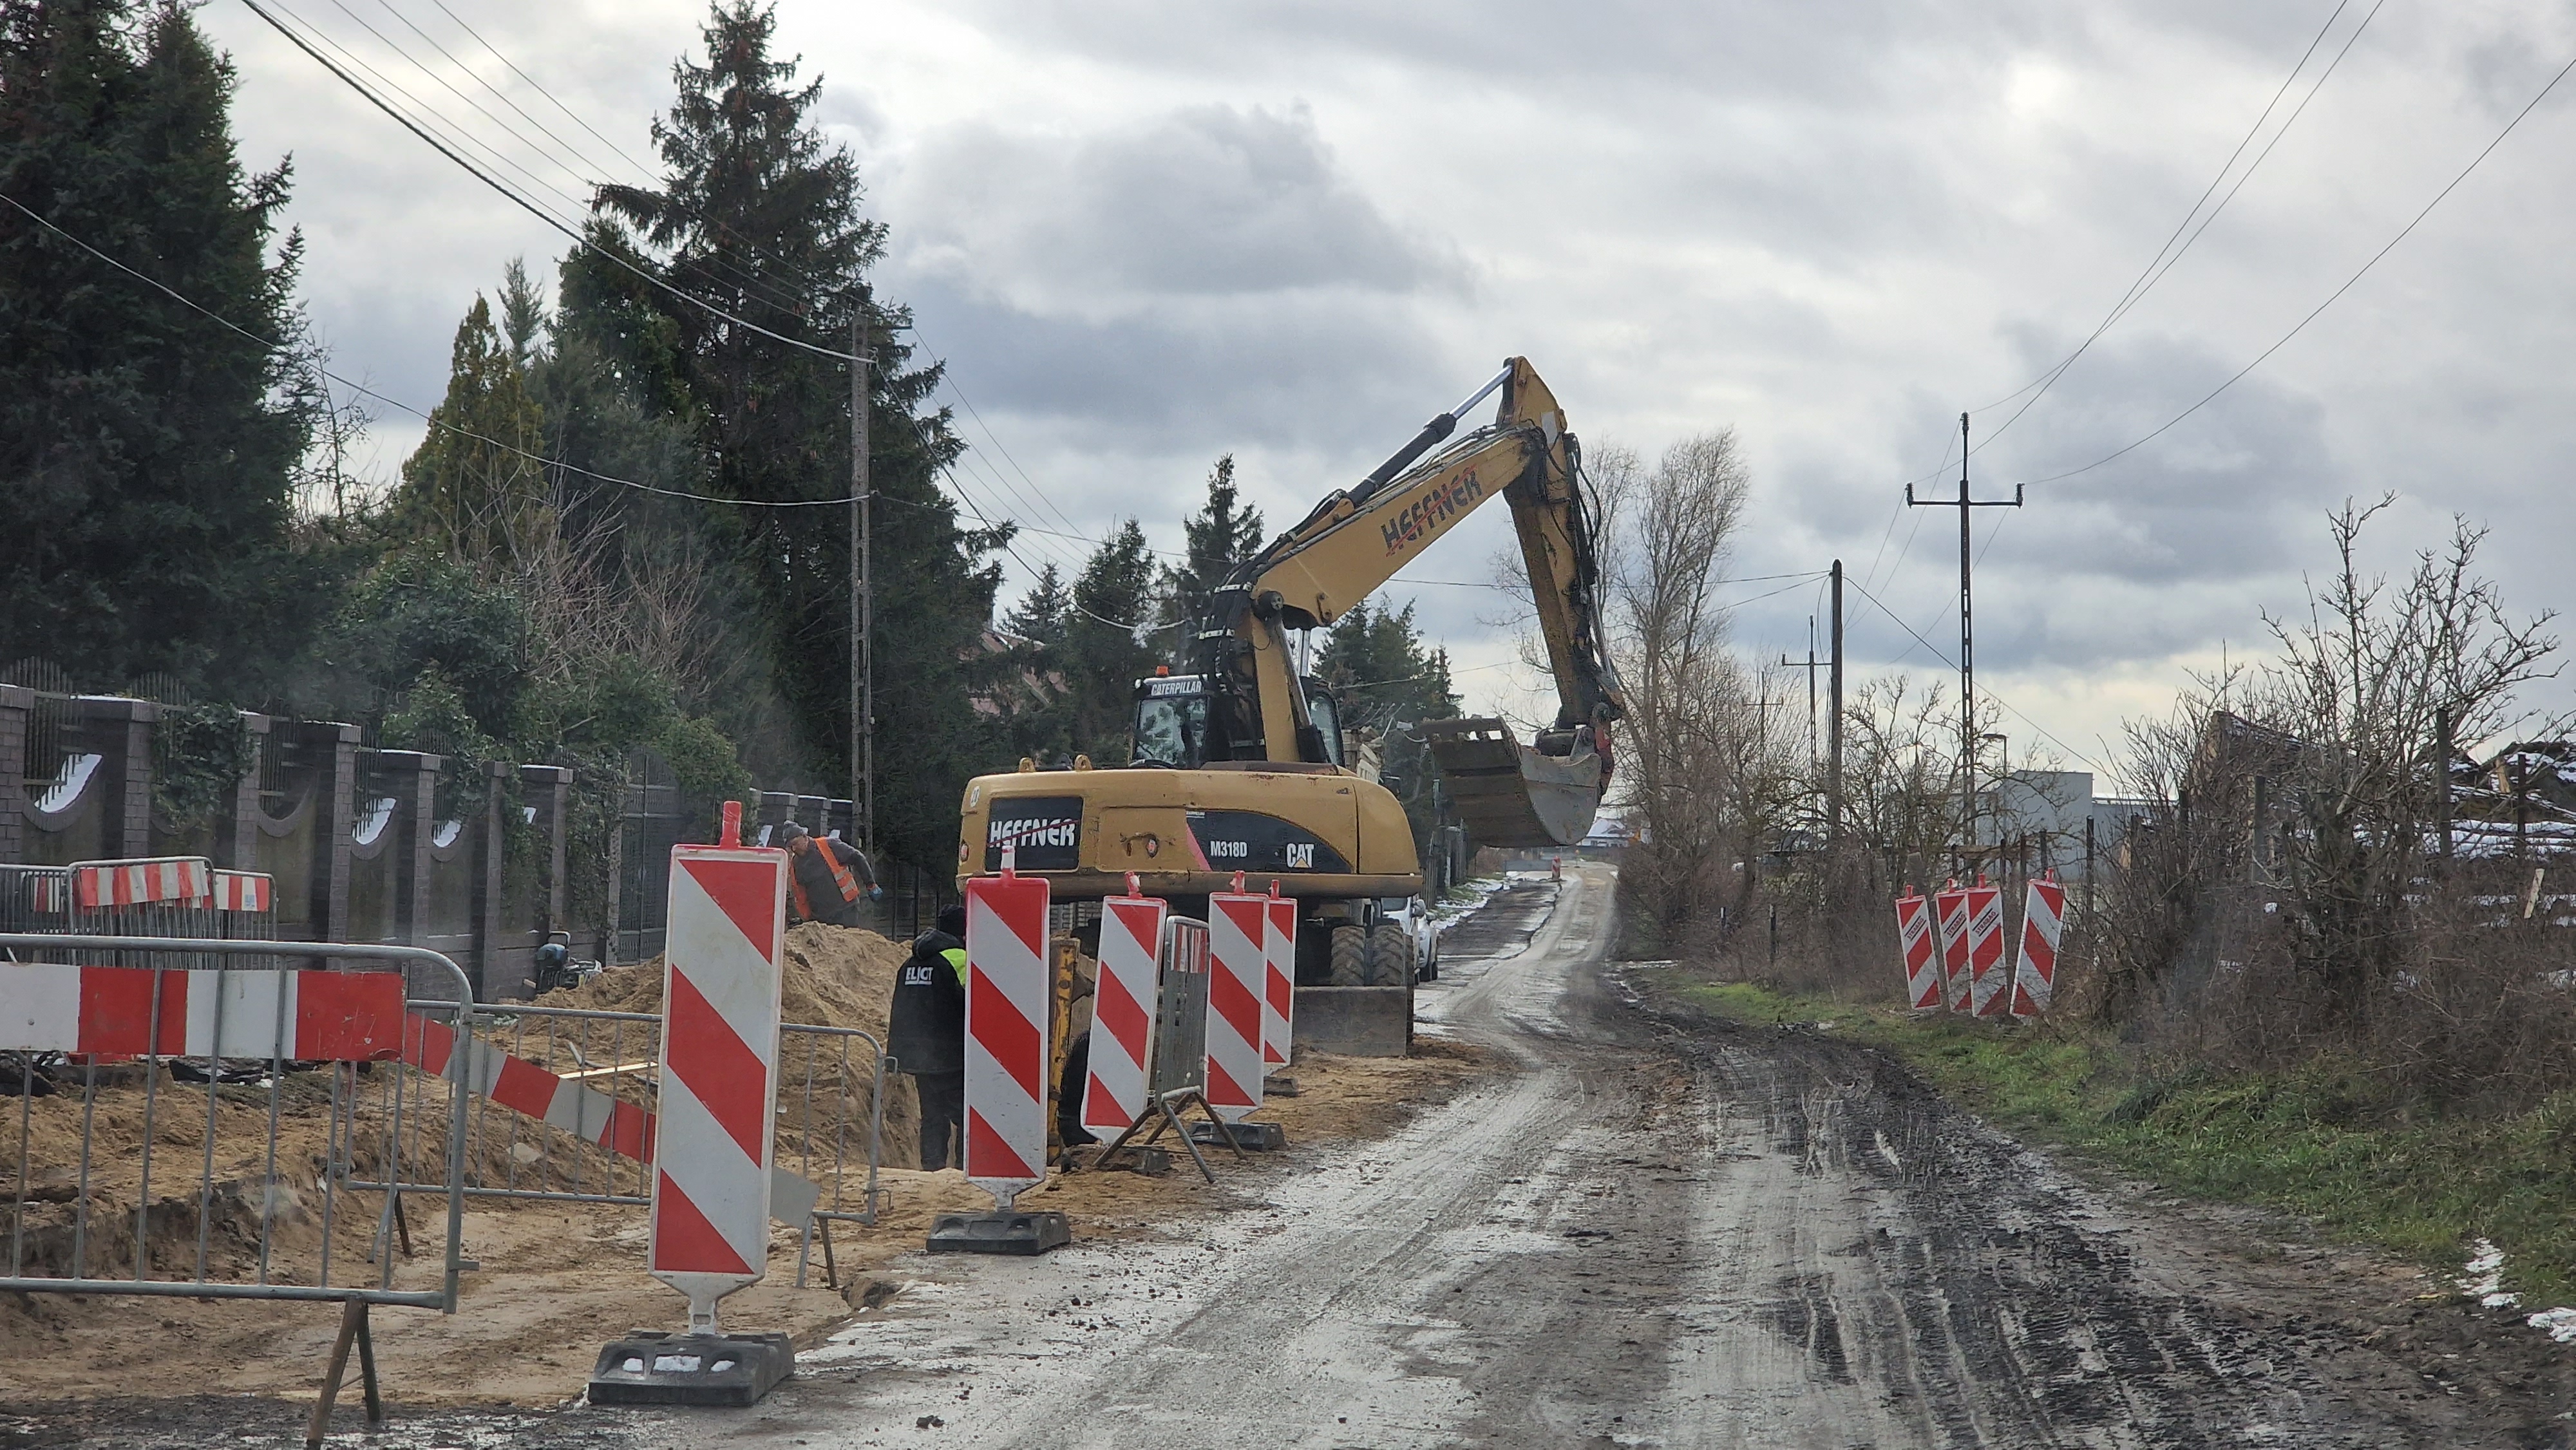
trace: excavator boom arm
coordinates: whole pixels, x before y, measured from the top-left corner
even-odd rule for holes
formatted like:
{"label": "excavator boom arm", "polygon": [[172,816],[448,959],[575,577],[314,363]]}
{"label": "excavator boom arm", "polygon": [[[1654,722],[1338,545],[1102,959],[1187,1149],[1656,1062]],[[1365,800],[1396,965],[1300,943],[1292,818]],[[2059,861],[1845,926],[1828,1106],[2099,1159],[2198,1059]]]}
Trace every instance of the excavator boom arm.
{"label": "excavator boom arm", "polygon": [[[1436,417],[1406,446],[1352,490],[1337,491],[1240,570],[1234,633],[1251,645],[1272,759],[1291,759],[1301,715],[1281,632],[1330,624],[1385,583],[1470,514],[1497,495],[1508,500],[1543,638],[1560,692],[1559,730],[1604,726],[1625,710],[1619,686],[1600,644],[1593,527],[1579,482],[1579,446],[1553,396],[1524,358],[1514,358],[1455,409]],[[1450,441],[1462,416],[1496,390],[1502,394],[1494,423]]]}

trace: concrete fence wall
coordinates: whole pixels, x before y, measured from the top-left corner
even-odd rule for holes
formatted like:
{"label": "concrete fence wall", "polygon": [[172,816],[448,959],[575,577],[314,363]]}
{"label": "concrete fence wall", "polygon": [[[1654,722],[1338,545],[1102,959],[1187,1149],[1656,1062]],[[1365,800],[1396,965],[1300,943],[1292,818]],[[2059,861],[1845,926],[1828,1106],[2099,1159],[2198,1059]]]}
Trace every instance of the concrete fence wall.
{"label": "concrete fence wall", "polygon": [[[605,859],[570,856],[571,771],[558,766],[493,764],[469,781],[466,763],[436,755],[367,747],[357,726],[244,713],[255,748],[250,766],[217,818],[182,829],[153,810],[152,772],[159,704],[121,697],[71,696],[0,685],[0,864],[57,865],[123,857],[202,854],[219,866],[271,875],[280,938],[416,945],[444,952],[465,968],[485,1002],[526,998],[535,949],[555,930],[571,934],[573,956],[616,962],[644,961],[662,951],[670,845],[699,834],[711,803],[684,801],[667,765],[647,752],[630,761],[627,795]],[[880,930],[908,937],[954,895],[950,883],[908,869],[880,867],[889,895],[877,914]],[[850,802],[765,792],[756,805],[761,831],[793,818],[819,833],[850,830]],[[605,908],[577,914],[574,901],[605,901]]]}

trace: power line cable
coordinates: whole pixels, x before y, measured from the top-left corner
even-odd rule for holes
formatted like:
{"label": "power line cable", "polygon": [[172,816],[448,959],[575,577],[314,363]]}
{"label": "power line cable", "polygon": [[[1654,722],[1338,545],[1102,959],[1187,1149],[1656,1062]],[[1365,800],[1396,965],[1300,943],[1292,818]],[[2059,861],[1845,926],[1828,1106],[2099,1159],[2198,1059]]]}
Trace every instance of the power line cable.
{"label": "power line cable", "polygon": [[431,0],[437,9],[523,81],[547,99],[557,110],[648,179],[653,179],[652,169],[599,131],[525,71],[441,0]]}
{"label": "power line cable", "polygon": [[852,353],[815,344],[766,328],[678,287],[592,241],[462,155],[427,128],[391,104],[285,24],[259,0],[241,0],[244,5],[319,64],[415,136],[498,193],[586,250],[592,251],[649,284],[720,319],[761,336],[814,354],[854,363],[864,360]]}
{"label": "power line cable", "polygon": [[[2034,732],[2066,752],[2069,757],[2092,767],[2097,774],[2108,776],[2113,774],[2090,757],[2072,747],[2016,707],[1989,686],[1980,693],[2031,727]],[[1944,665],[1956,669],[1958,664],[1867,589],[1854,583],[1862,596]]]}
{"label": "power line cable", "polygon": [[[545,456],[448,422],[407,402],[317,365],[315,373],[349,390],[423,419],[428,425],[498,449],[546,467],[636,491],[729,506],[780,508],[843,506],[859,501],[857,496],[808,500],[761,500],[728,498],[668,488],[601,473]],[[98,260],[142,282],[268,352],[286,352],[285,344],[259,335],[77,237],[3,192],[0,201]]]}
{"label": "power line cable", "polygon": [[[2222,198],[2202,216],[2199,211],[2266,120],[2350,1],[2341,0],[2263,113],[2177,229],[2192,228],[2177,247],[2170,236],[2156,258],[2105,318],[2069,356],[2045,374],[2038,387],[2004,422],[1986,430],[1970,453],[1982,452],[2031,409],[2101,336],[2130,312],[2196,242],[2279,144],[2342,62],[2387,0],[2376,0],[2289,115]],[[2200,215],[2197,227],[2192,226],[2194,215]]]}
{"label": "power line cable", "polygon": [[[248,8],[375,106],[452,161],[578,245],[596,253],[673,296],[756,333],[822,355],[846,361],[858,361],[849,353],[809,343],[763,327],[655,276],[616,253],[596,245],[564,219],[548,211],[466,159],[423,123],[377,94],[287,26],[257,0],[243,0]],[[1076,524],[1017,460],[960,385],[942,369],[939,381],[965,410],[992,447],[1027,486],[1026,493],[998,468],[985,465],[993,483],[1024,509],[1052,516],[1077,538],[1083,538]],[[801,312],[808,299],[787,296],[764,280],[746,273],[715,256],[702,259],[680,256],[671,259],[682,270],[695,270],[717,284],[755,293],[767,292],[759,299],[788,312]],[[468,104],[514,140],[559,165],[561,160],[496,116],[338,0],[333,4],[380,42]],[[307,19],[295,18],[325,44],[339,50],[355,66],[365,69],[430,117],[440,114],[362,59],[331,40]],[[459,132],[460,144],[473,144],[504,165],[578,208],[584,204],[449,122]],[[545,134],[589,165],[597,165],[477,76],[478,81]],[[473,71],[384,0],[378,2],[459,68]],[[527,80],[526,72],[459,19],[457,23],[514,73]],[[718,219],[695,215],[692,220],[736,237],[748,251],[758,256],[764,249],[735,233]],[[536,88],[613,151],[619,150],[540,85]],[[707,261],[737,274],[739,280],[728,282],[708,270]],[[801,270],[775,257],[793,281]],[[281,0],[268,0],[268,5],[293,16]],[[649,176],[649,169],[630,156],[625,158]],[[458,19],[442,2],[439,8],[453,19]],[[803,278],[810,287],[813,278]]]}
{"label": "power line cable", "polygon": [[[1085,607],[1074,596],[1068,584],[1065,599],[1066,606],[1097,622],[1130,631],[1135,634],[1149,634],[1172,626],[1178,619],[1165,619],[1148,622],[1130,622],[1111,618]],[[1001,546],[1033,576],[1040,572],[1005,538]],[[971,501],[966,505],[989,530],[996,527]],[[950,481],[953,487],[957,481],[951,472]],[[958,490],[962,501],[965,497],[963,488]]]}
{"label": "power line cable", "polygon": [[[2172,260],[2178,260],[2181,254],[2176,245],[2220,186],[2226,179],[2245,150],[2261,132],[2264,126],[2341,15],[2349,5],[2350,0],[2339,0],[2334,8],[2261,112],[2207,186],[2138,276],[2131,283],[2106,316],[2073,352],[2020,387],[1998,399],[1971,409],[1971,413],[1982,413],[2004,405],[2036,389],[2043,392],[2103,334],[2107,331],[2161,274],[2158,266],[2169,266],[2168,253]],[[1987,434],[1988,441],[2003,430],[2000,426]],[[2368,21],[2366,17],[2361,28],[2357,26],[2353,38],[2357,38],[2362,28],[2366,28]],[[2183,241],[2181,249],[2187,249],[2191,242]],[[2315,91],[2312,87],[2308,97],[2313,98]],[[2250,176],[2253,168],[2249,167],[2245,175]],[[2285,123],[2282,129],[2285,134],[2289,126]],[[2214,208],[2210,214],[2213,219],[2217,212]],[[2192,240],[2197,240],[2197,233],[2192,233]],[[2030,404],[2026,402],[2023,406],[2024,412]],[[2350,43],[2348,39],[2345,49],[2349,49]],[[2021,415],[2017,410],[2014,419]],[[2011,426],[2008,420],[2003,427]],[[2036,402],[2036,395],[2029,401]],[[2323,76],[2317,84],[2322,85]],[[2375,4],[2372,14],[2378,9]],[[2306,105],[2303,99],[2301,109]],[[2276,134],[2275,145],[2279,138]]]}
{"label": "power line cable", "polygon": [[[422,99],[279,0],[267,2],[312,33],[314,37],[406,101],[415,113],[437,122],[461,144],[470,145],[562,201],[578,217],[595,211],[594,203],[564,190],[472,133],[471,129]],[[754,299],[794,315],[803,315],[810,299],[787,293],[716,255],[693,256],[677,253],[669,261],[676,270],[696,273],[717,288],[754,294]],[[517,144],[570,173],[578,170],[504,121],[339,0],[332,4],[399,58],[467,104]],[[473,72],[384,0],[378,2],[471,76]],[[550,223],[562,232],[569,225],[563,217],[549,214]],[[477,83],[502,94],[475,75]]]}
{"label": "power line cable", "polygon": [[[852,362],[859,361],[853,354],[812,344],[763,327],[683,289],[674,286],[613,252],[598,246],[580,233],[578,229],[533,202],[528,198],[461,155],[442,138],[432,133],[425,123],[421,122],[386,100],[283,22],[258,0],[242,0],[245,5],[292,43],[375,106],[433,148],[483,182],[580,246],[607,258],[619,266],[675,297],[688,302],[721,319],[744,327],[753,332],[821,355]],[[475,102],[387,37],[378,29],[354,13],[338,0],[333,3],[390,49],[427,73],[509,134],[521,142],[542,153],[543,148],[535,146],[484,107]],[[968,410],[987,437],[1028,483],[1047,510],[1071,529],[1072,521],[1047,498],[1001,443],[997,435],[974,407],[970,399],[943,373],[941,380]],[[352,65],[365,69],[376,77],[389,89],[399,94],[433,116],[437,115],[435,108],[426,106],[406,90],[359,57],[338,46],[309,22],[297,17],[298,21],[309,29],[325,44],[330,44],[348,57]],[[535,175],[489,146],[482,144],[481,149],[539,185],[567,201],[579,206],[578,201]],[[1025,507],[1030,502],[1009,479],[995,470],[992,478]],[[276,0],[270,0],[281,12],[286,8]],[[406,411],[417,411],[395,401],[394,406],[402,407]],[[688,259],[682,258],[681,263],[687,266]],[[780,305],[773,299],[762,299],[772,301],[772,305]],[[791,306],[782,310],[797,310]],[[698,495],[682,495],[692,497],[702,497]],[[442,47],[441,54],[447,54]]]}
{"label": "power line cable", "polygon": [[2149,433],[2085,465],[2028,481],[2027,487],[2064,480],[2099,468],[2150,442],[2202,409],[2295,338],[2300,332],[2352,288],[2417,228],[2431,212],[2475,171],[2576,66],[2576,58],[2571,58],[2471,161],[2365,263],[2279,339],[2197,401]]}
{"label": "power line cable", "polygon": [[[801,313],[819,289],[813,276],[741,234],[720,219],[701,213],[690,213],[690,222],[717,231],[757,259],[766,258],[787,275],[786,282],[805,288],[801,294],[773,283],[769,278],[734,263],[720,251],[672,256],[674,266],[697,273],[720,286],[769,294],[763,299],[789,313]],[[488,53],[627,165],[649,190],[663,179],[644,163],[607,138],[439,0],[431,2]],[[534,116],[393,5],[392,0],[377,0],[378,4],[583,166],[604,176],[616,170],[570,142]],[[562,166],[564,159],[492,117],[517,140]]]}

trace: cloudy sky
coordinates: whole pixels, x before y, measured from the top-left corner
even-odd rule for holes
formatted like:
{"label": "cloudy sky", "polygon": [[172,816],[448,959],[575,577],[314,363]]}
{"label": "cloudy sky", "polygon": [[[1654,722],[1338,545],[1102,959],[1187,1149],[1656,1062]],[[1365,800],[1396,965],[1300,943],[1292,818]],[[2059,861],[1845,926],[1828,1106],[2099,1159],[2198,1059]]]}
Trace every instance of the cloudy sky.
{"label": "cloudy sky", "polygon": [[[1758,477],[1729,592],[1748,652],[1804,654],[1818,571],[1840,556],[1855,582],[1849,638],[1855,668],[1940,674],[1956,651],[1956,512],[1902,507],[1903,484],[1955,487],[1957,414],[1974,409],[1981,497],[2088,465],[2172,419],[2280,339],[2384,247],[2576,56],[2576,9],[2562,0],[2167,0],[2164,4],[1954,0],[1907,5],[1165,4],[781,0],[782,43],[825,79],[820,121],[857,156],[892,243],[879,294],[911,303],[976,450],[960,481],[975,508],[1081,537],[1132,514],[1170,548],[1216,454],[1231,451],[1274,525],[1361,473],[1515,352],[1531,356],[1588,442],[1655,452],[1697,431],[1736,428]],[[2562,401],[2576,318],[2565,280],[2576,99],[2571,78],[2351,290],[2236,386],[2150,443],[1977,518],[1980,679],[2008,704],[2015,760],[2043,731],[2068,762],[2107,761],[2121,716],[2163,709],[2187,669],[2262,645],[2262,612],[2290,610],[2326,554],[2323,514],[2345,496],[2401,495],[2373,542],[2391,567],[2462,513],[2495,526],[2488,553],[2512,603],[2533,610],[2576,606],[2566,471],[2576,416]],[[514,254],[549,268],[562,239],[394,126],[230,0],[199,12],[241,69],[236,124],[249,162],[294,154],[309,306],[345,371],[424,406],[440,393],[454,321]],[[704,12],[678,1],[292,0],[285,9],[525,172],[520,184],[561,211],[595,179],[643,180],[647,127]],[[1492,509],[1393,587],[1454,650],[1472,704],[1530,705],[1487,581],[1507,530]],[[2024,413],[2014,393],[2083,344],[2190,216],[2189,249]],[[376,439],[388,475],[419,426],[389,414]],[[1021,555],[1078,562],[1086,544],[1032,532]]]}

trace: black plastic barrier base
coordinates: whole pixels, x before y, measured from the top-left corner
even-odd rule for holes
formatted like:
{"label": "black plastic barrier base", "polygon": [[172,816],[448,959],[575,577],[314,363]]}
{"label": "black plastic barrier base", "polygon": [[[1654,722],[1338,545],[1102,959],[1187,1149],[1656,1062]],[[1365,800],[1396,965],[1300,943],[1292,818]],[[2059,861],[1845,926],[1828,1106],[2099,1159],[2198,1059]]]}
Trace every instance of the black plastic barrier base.
{"label": "black plastic barrier base", "polygon": [[939,1214],[934,1221],[925,1246],[929,1252],[956,1252],[1033,1256],[1070,1243],[1069,1222],[1065,1213],[1014,1211]]}
{"label": "black plastic barrier base", "polygon": [[593,1405],[655,1405],[748,1406],[758,1402],[793,1370],[793,1350],[788,1334],[696,1335],[638,1330],[602,1349],[587,1390]]}
{"label": "black plastic barrier base", "polygon": [[1228,1141],[1227,1131],[1236,1147],[1249,1151],[1279,1151],[1287,1146],[1283,1127],[1277,1123],[1247,1121],[1224,1125],[1225,1132],[1216,1123],[1192,1123],[1188,1133],[1194,1141],[1211,1144],[1222,1144]]}

